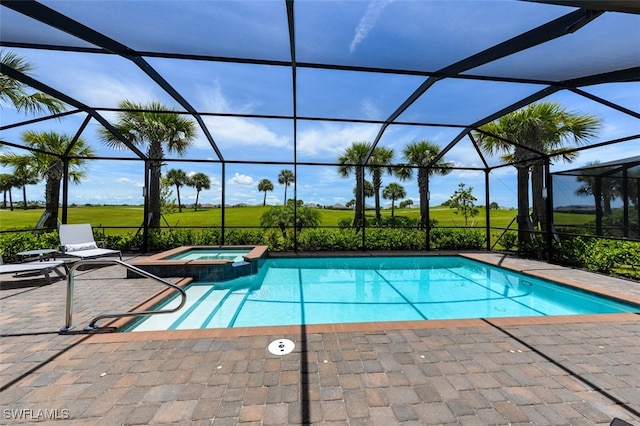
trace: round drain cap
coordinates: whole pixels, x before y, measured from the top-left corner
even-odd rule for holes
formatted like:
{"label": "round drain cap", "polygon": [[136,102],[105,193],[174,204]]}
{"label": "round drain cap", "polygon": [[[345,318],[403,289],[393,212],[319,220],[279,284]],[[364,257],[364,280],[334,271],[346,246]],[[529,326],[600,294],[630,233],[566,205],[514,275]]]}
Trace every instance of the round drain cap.
{"label": "round drain cap", "polygon": [[270,343],[268,347],[269,352],[275,355],[285,355],[291,353],[295,347],[294,342],[288,339],[279,339]]}

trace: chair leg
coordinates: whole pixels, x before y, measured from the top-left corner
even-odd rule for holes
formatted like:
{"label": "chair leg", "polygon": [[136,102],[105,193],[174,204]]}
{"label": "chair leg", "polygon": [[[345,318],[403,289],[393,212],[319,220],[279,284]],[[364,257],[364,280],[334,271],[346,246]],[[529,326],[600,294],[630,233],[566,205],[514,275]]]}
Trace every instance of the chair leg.
{"label": "chair leg", "polygon": [[63,272],[58,269],[58,267],[52,268],[52,270],[61,278],[66,278],[66,276]]}

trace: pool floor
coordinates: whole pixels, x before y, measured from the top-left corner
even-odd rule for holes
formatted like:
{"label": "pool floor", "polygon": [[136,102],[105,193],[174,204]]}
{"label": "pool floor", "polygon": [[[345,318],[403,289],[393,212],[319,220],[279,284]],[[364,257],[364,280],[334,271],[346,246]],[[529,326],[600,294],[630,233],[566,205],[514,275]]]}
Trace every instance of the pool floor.
{"label": "pool floor", "polygon": [[182,310],[174,314],[151,317],[135,326],[134,331],[219,328],[286,325],[480,318],[517,317],[632,312],[638,312],[638,306],[618,302],[525,275],[455,256],[416,258],[369,258],[277,259],[267,260],[257,275],[240,278],[223,283],[195,283],[187,289],[187,303]]}

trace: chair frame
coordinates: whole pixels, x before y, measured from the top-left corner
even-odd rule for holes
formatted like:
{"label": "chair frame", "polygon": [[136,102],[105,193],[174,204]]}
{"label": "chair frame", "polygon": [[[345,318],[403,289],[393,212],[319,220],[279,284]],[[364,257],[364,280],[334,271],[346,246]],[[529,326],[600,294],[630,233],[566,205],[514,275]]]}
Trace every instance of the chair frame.
{"label": "chair frame", "polygon": [[[59,227],[60,249],[62,254],[69,256],[77,257],[81,259],[85,259],[113,255],[117,254],[122,261],[122,254],[120,250],[116,250],[104,248],[104,243],[101,249],[95,241],[92,228],[90,224],[61,224]],[[92,248],[69,250],[70,246],[81,246],[92,246]]]}

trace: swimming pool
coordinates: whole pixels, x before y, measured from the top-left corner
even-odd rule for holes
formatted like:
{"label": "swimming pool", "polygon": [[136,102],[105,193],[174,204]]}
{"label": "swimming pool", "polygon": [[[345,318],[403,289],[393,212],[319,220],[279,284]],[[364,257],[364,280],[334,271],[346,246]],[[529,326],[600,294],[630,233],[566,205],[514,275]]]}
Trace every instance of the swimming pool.
{"label": "swimming pool", "polygon": [[[640,306],[621,302],[457,256],[421,257],[290,258],[267,259],[257,274],[223,282],[196,282],[187,289],[187,303],[181,311],[173,314],[150,317],[130,327],[130,331],[165,330],[311,324],[510,317],[640,312]],[[178,302],[168,301],[165,306]]]}

